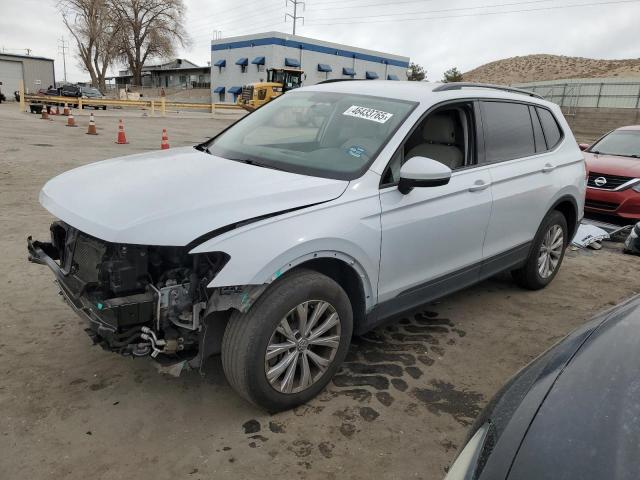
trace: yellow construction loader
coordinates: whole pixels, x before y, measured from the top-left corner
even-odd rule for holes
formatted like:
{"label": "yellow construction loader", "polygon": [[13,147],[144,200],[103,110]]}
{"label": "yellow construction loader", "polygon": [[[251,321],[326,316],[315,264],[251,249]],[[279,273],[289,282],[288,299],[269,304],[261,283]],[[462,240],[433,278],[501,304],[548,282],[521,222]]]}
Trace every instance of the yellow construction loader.
{"label": "yellow construction loader", "polygon": [[301,86],[304,72],[300,69],[296,68],[274,68],[267,70],[267,81],[254,83],[243,86],[242,91],[237,100],[237,104],[246,110],[252,111],[288,91],[297,88]]}

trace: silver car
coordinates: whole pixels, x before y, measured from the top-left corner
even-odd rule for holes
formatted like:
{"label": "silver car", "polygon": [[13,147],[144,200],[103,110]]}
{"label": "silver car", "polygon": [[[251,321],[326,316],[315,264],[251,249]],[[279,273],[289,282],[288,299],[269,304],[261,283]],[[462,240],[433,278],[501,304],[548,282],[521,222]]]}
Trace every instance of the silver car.
{"label": "silver car", "polygon": [[526,92],[486,85],[383,81],[344,81],[295,89],[255,111],[204,144],[107,160],[71,170],[47,182],[39,200],[58,220],[52,224],[50,242],[28,241],[30,261],[50,266],[68,303],[89,322],[92,338],[106,349],[130,356],[148,356],[179,369],[199,366],[209,355],[220,354],[228,381],[245,399],[272,411],[291,408],[314,397],[326,386],[346,356],[352,335],[364,333],[394,316],[508,269],[523,288],[541,289],[553,281],[584,208],[585,176],[584,159],[558,107]]}

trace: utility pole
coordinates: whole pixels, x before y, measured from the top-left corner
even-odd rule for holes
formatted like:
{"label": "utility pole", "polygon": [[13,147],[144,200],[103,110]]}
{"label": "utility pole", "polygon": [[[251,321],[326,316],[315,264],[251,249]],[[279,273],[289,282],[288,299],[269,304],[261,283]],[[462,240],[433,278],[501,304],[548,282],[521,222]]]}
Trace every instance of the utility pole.
{"label": "utility pole", "polygon": [[59,40],[58,48],[58,52],[62,54],[63,59],[64,79],[65,85],[67,82],[66,61],[66,54],[68,50],[69,46],[67,40],[66,42],[63,36]]}
{"label": "utility pole", "polygon": [[298,19],[302,19],[304,26],[304,16],[298,16],[298,11],[297,9],[298,5],[302,5],[304,11],[305,6],[305,2],[300,0],[285,0],[285,4],[288,9],[289,3],[293,4],[293,15],[287,12],[285,15],[285,24],[289,16],[293,21],[292,35],[296,35],[296,25]]}

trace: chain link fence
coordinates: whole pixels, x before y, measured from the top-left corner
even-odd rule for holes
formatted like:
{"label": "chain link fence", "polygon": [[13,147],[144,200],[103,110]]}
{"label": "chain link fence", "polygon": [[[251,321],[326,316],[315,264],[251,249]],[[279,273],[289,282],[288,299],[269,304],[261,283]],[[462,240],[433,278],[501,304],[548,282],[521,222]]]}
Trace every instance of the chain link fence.
{"label": "chain link fence", "polygon": [[640,78],[632,79],[608,78],[599,78],[597,79],[571,79],[514,84],[513,86],[531,91],[561,106],[567,115],[575,114],[577,108],[625,108],[636,109],[640,108]]}

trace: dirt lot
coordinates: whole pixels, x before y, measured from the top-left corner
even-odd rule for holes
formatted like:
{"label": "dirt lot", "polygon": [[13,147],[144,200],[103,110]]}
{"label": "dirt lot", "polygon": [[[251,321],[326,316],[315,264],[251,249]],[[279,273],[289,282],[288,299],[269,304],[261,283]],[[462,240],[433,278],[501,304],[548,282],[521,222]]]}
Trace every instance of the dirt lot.
{"label": "dirt lot", "polygon": [[129,145],[115,145],[117,118],[112,112],[100,113],[97,138],[85,134],[87,116],[78,117],[80,128],[65,128],[63,117],[47,122],[35,115],[19,114],[15,105],[0,105],[0,268],[4,273],[0,302],[0,477],[16,479],[125,479],[269,478],[284,475],[302,478],[442,478],[474,417],[504,381],[542,351],[597,312],[640,290],[640,258],[621,255],[621,247],[614,243],[600,251],[570,252],[559,275],[550,287],[537,293],[520,290],[504,275],[451,296],[354,342],[347,364],[327,391],[307,406],[273,416],[250,406],[233,393],[224,379],[219,359],[212,359],[202,373],[192,371],[178,379],[157,374],[151,361],[125,359],[92,346],[81,322],[60,299],[47,268],[26,262],[26,236],[46,237],[51,218],[36,199],[45,180],[72,167],[113,156],[159,148],[161,128],[168,127],[171,146],[197,143],[229,123],[234,117],[202,115],[143,119],[139,111],[125,115]]}

